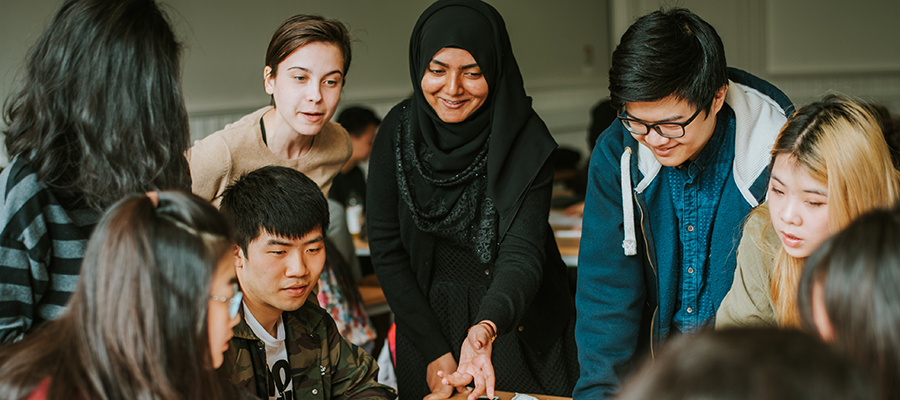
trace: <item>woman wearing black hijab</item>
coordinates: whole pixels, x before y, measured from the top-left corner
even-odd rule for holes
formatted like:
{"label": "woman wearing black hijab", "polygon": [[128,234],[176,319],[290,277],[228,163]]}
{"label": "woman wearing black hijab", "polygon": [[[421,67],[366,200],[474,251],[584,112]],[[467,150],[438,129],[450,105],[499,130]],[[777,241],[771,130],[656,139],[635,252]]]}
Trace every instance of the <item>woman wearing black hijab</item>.
{"label": "woman wearing black hijab", "polygon": [[410,70],[414,96],[398,104],[385,118],[372,151],[368,187],[368,230],[373,263],[397,323],[397,378],[402,398],[442,398],[451,396],[453,389],[475,379],[476,389],[470,398],[485,389],[492,395],[496,376],[496,389],[570,397],[578,372],[574,338],[574,306],[568,291],[565,266],[562,262],[548,220],[553,170],[548,158],[556,145],[543,122],[531,108],[502,18],[493,7],[476,0],[440,0],[428,8],[417,21],[410,43]]}

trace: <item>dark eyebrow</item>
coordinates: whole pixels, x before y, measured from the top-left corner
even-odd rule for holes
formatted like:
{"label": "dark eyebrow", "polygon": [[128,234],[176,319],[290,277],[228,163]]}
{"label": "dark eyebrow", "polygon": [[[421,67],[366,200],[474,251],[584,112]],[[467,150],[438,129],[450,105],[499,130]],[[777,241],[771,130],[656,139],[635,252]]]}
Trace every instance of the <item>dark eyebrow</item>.
{"label": "dark eyebrow", "polygon": [[324,242],[324,237],[323,235],[319,235],[319,236],[313,238],[305,242],[304,244],[307,245],[319,242]]}
{"label": "dark eyebrow", "polygon": [[[440,61],[436,59],[432,59],[431,62],[439,65],[445,68],[449,68],[449,65]],[[459,69],[466,69],[478,67],[478,63],[474,63],[470,64],[464,65]]]}
{"label": "dark eyebrow", "polygon": [[[671,116],[667,118],[651,122],[649,123],[653,124],[657,124],[661,123],[672,122],[676,120],[686,118],[683,116],[680,115],[676,116]],[[628,118],[634,120],[643,122],[647,122],[649,121],[644,121],[635,117],[627,112],[625,109],[625,113]]]}
{"label": "dark eyebrow", "polygon": [[775,177],[774,171],[771,176],[771,180],[772,179],[776,181],[782,185],[784,185],[784,184],[776,175]]}
{"label": "dark eyebrow", "polygon": [[291,246],[291,243],[275,239],[269,239],[266,244],[269,245],[289,246]]}
{"label": "dark eyebrow", "polygon": [[[299,66],[292,66],[294,67],[289,67],[288,70],[294,69],[298,69],[308,73],[312,72],[307,68]],[[331,75],[337,73],[343,76],[343,75],[342,71],[338,70],[334,70],[330,72],[329,72],[324,75],[325,76]]]}

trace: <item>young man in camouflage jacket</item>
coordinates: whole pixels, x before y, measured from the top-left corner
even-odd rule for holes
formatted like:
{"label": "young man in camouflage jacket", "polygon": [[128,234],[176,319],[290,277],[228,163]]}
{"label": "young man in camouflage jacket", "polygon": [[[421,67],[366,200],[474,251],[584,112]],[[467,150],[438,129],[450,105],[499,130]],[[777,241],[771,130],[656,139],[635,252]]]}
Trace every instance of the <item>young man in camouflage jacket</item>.
{"label": "young man in camouflage jacket", "polygon": [[310,179],[296,170],[280,167],[266,167],[245,175],[223,193],[221,207],[223,214],[233,222],[238,247],[234,254],[238,279],[244,296],[241,307],[242,321],[233,329],[234,337],[230,340],[223,367],[235,384],[264,399],[393,399],[397,396],[393,389],[375,382],[379,366],[369,354],[342,338],[331,317],[317,304],[315,294],[310,297],[325,263],[324,228],[328,226],[328,205],[317,185]]}

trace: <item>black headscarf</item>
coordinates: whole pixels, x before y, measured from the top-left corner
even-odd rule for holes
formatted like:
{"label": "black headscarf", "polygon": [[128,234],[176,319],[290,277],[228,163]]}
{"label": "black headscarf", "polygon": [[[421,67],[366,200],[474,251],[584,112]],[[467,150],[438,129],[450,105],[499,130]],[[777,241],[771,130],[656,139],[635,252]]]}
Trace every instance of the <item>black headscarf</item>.
{"label": "black headscarf", "polygon": [[[451,179],[471,165],[487,149],[487,197],[492,199],[500,218],[500,238],[506,232],[528,188],[556,145],[544,123],[533,111],[530,98],[524,91],[523,80],[513,53],[503,19],[492,6],[477,0],[439,0],[423,12],[416,24],[410,40],[410,71],[414,93],[411,103],[410,123],[411,137],[425,145],[430,153],[426,161],[436,178]],[[444,123],[425,100],[421,87],[421,80],[435,54],[445,47],[459,48],[467,51],[473,56],[488,84],[488,97],[478,110],[461,123]],[[447,206],[456,202],[464,188],[456,186],[433,186],[413,177],[417,202],[436,204]]]}

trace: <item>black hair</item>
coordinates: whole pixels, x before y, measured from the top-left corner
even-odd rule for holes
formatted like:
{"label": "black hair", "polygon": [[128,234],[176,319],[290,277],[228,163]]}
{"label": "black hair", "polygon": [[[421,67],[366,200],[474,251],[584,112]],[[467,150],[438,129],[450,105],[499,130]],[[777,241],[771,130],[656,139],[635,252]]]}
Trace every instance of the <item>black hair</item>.
{"label": "black hair", "polygon": [[353,106],[344,109],[337,118],[337,122],[348,131],[349,134],[355,137],[361,136],[369,125],[374,124],[376,127],[381,124],[381,119],[378,118],[374,111],[368,108],[359,106]]}
{"label": "black hair", "polygon": [[100,211],[127,194],[166,189],[190,190],[190,172],[184,155],[189,143],[189,126],[179,81],[181,48],[164,14],[153,0],[66,0],[30,51],[25,62],[22,89],[7,99],[4,109],[4,118],[8,126],[5,141],[10,157],[21,157],[32,163],[39,180],[60,195],[83,201],[91,208]]}
{"label": "black hair", "polygon": [[329,210],[327,201],[316,183],[301,172],[293,169],[279,166],[267,166],[246,174],[223,191],[220,210],[234,226],[236,242],[247,256],[247,246],[263,232],[291,239],[299,239],[317,228],[326,229],[329,224]]}
{"label": "black hair", "polygon": [[615,107],[613,107],[611,100],[607,98],[595,105],[591,110],[591,117],[587,140],[590,151],[592,152],[599,137],[610,125],[617,122],[617,116],[618,112]]}
{"label": "black hair", "polygon": [[627,102],[643,102],[660,100],[671,95],[686,101],[695,108],[708,107],[716,92],[729,82],[724,47],[720,37],[712,26],[687,9],[674,8],[667,10],[659,10],[642,17],[629,27],[613,53],[609,77],[610,96],[614,106],[620,110]]}
{"label": "black hair", "polygon": [[815,338],[800,331],[771,328],[733,328],[724,330],[706,331],[670,344],[662,352],[653,363],[649,363],[627,381],[618,400],[700,400],[704,399],[727,400],[816,400],[825,398],[871,400],[875,398],[875,387],[870,377],[838,351]]}
{"label": "black hair", "polygon": [[813,312],[813,287],[821,283],[825,311],[831,326],[833,343],[879,379],[882,399],[895,399],[900,397],[900,310],[900,245],[900,209],[872,211],[856,219],[845,228],[824,242],[806,261],[798,290],[798,300],[803,327],[810,332],[817,332]]}

